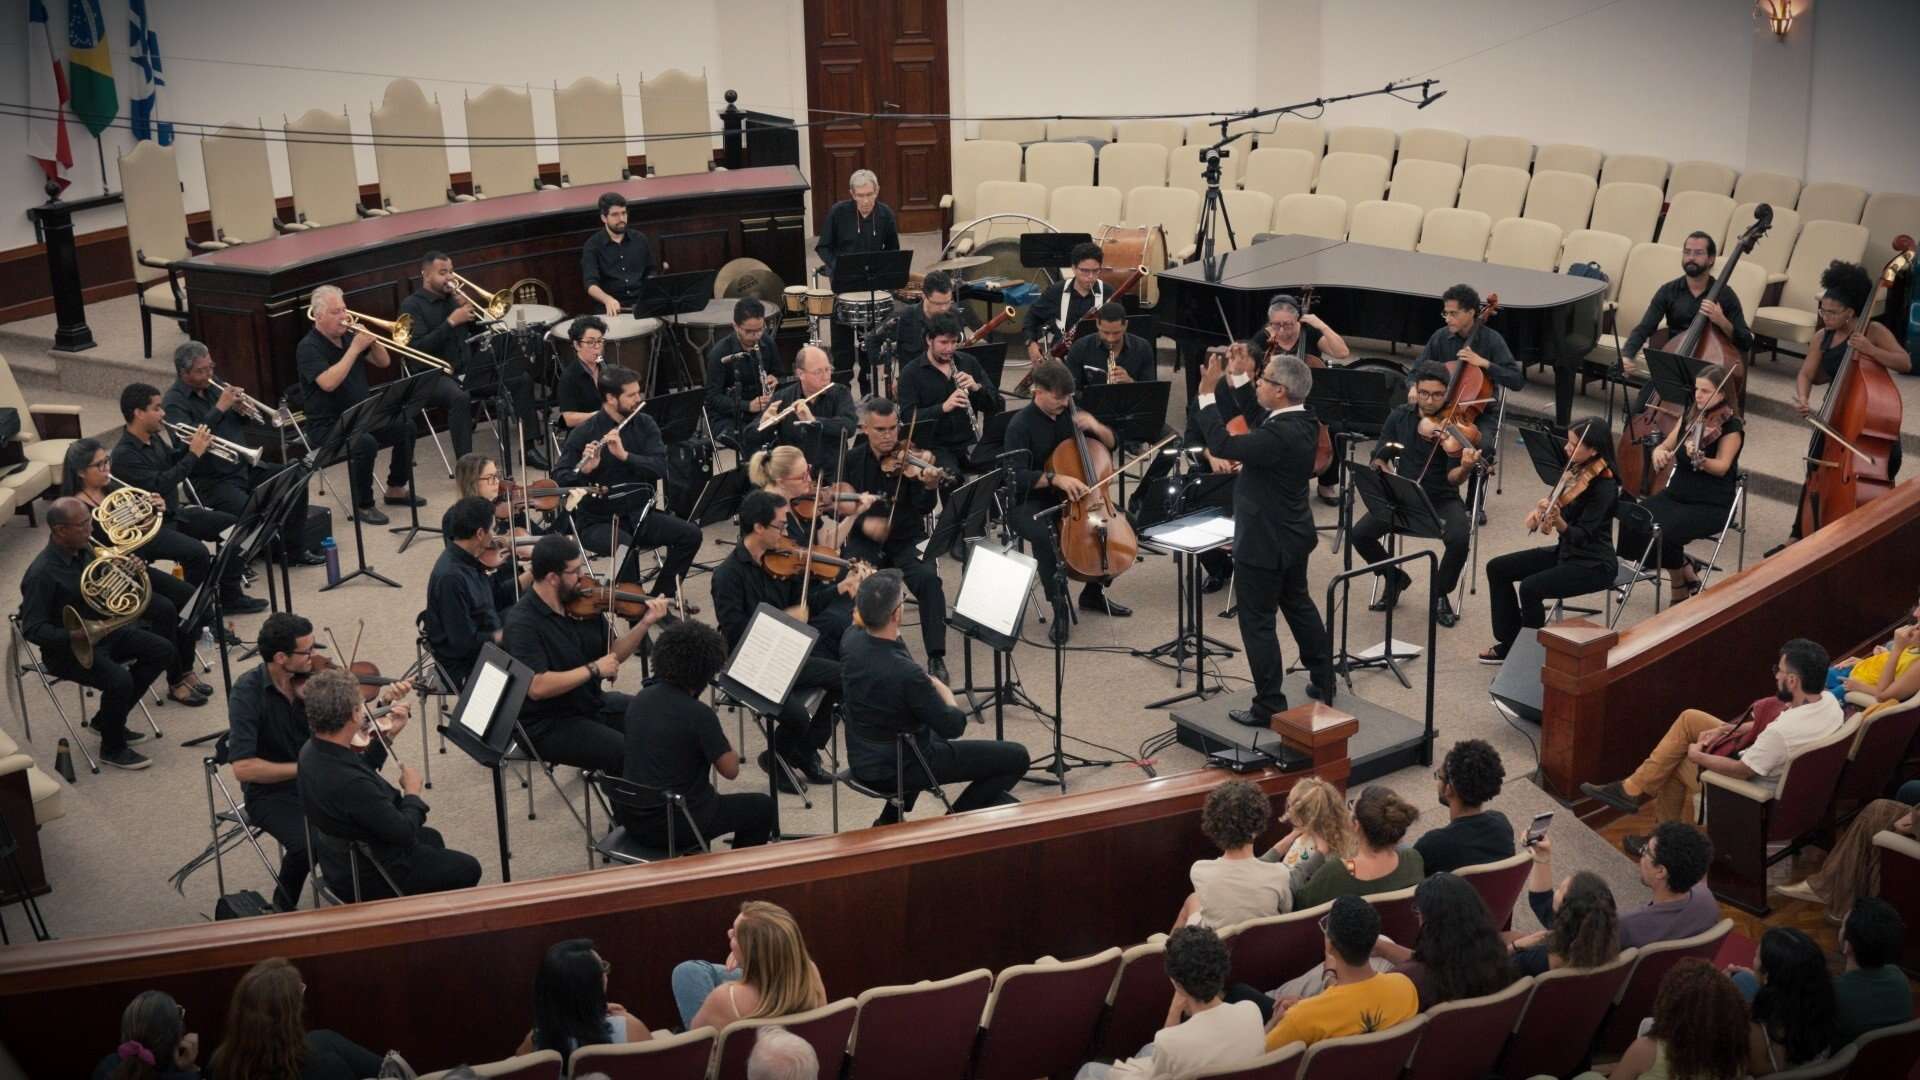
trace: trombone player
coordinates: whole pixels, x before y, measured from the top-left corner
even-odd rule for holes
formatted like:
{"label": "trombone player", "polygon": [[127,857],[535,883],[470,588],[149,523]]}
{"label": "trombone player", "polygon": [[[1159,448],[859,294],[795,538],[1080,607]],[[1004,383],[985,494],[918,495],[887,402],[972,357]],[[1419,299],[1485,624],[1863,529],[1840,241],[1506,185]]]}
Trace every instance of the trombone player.
{"label": "trombone player", "polygon": [[[49,674],[99,690],[99,706],[89,726],[101,737],[100,761],[124,770],[146,769],[151,762],[129,745],[147,739],[146,733],[129,733],[126,720],[132,707],[160,674],[179,665],[175,647],[163,629],[178,623],[176,607],[148,585],[147,605],[140,618],[112,630],[93,644],[90,664],[83,664],[76,650],[85,650],[83,629],[78,636],[66,627],[64,612],[70,606],[90,622],[101,618],[82,586],[82,573],[93,559],[90,510],[80,499],[68,495],[54,500],[47,512],[49,542],[28,568],[22,582],[21,626],[23,634],[38,647]],[[142,561],[131,556],[120,559],[129,568],[152,577]]]}
{"label": "trombone player", "polygon": [[425,375],[431,386],[430,404],[446,409],[447,425],[456,457],[472,452],[474,426],[469,392],[456,380],[471,381],[476,370],[469,341],[475,322],[485,314],[473,306],[472,299],[458,284],[449,255],[432,250],[423,256],[420,265],[421,287],[401,303],[400,313],[411,319],[412,334],[409,345],[449,363],[453,374],[436,373]]}
{"label": "trombone player", "polygon": [[[341,289],[327,284],[313,290],[307,313],[314,325],[296,348],[296,364],[304,392],[310,446],[317,449],[328,441],[341,414],[370,395],[366,365],[384,369],[393,365],[389,351],[373,334],[350,318]],[[358,436],[350,447],[349,470],[355,518],[368,525],[386,525],[390,519],[373,504],[373,462],[380,447],[392,447],[383,502],[391,506],[424,506],[426,501],[408,493],[415,437],[411,417],[394,421],[377,433]]]}
{"label": "trombone player", "polygon": [[[246,419],[251,417],[258,423],[270,423],[272,409],[231,384],[220,384],[215,377],[215,366],[206,345],[190,340],[175,350],[176,379],[161,398],[166,422],[173,429],[206,427],[215,439],[240,447],[248,443]],[[202,453],[188,476],[203,506],[237,517],[243,512],[251,492],[286,466],[239,459],[240,455]],[[305,546],[300,533],[307,519],[307,490],[303,484],[287,517],[293,542],[284,552],[294,565],[311,566],[325,565],[322,552]],[[274,539],[277,555],[282,538]]]}

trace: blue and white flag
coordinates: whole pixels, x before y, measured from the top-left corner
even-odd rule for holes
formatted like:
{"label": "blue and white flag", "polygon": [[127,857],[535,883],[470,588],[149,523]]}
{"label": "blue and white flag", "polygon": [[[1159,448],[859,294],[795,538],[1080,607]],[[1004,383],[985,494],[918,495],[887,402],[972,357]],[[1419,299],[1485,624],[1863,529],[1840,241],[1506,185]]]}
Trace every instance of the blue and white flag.
{"label": "blue and white flag", "polygon": [[158,120],[157,88],[165,85],[157,36],[149,26],[145,0],[128,0],[130,23],[130,60],[136,72],[136,81],[130,101],[131,130],[136,140],[152,139],[164,146],[173,142],[173,125]]}

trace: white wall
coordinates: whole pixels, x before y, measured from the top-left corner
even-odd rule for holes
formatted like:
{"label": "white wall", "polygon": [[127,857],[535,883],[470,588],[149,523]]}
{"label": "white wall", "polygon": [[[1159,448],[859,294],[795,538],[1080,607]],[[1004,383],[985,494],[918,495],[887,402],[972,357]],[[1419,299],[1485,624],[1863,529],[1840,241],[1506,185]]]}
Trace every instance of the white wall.
{"label": "white wall", "polygon": [[1876,190],[1920,192],[1920,97],[1916,97],[1914,66],[1920,54],[1920,4],[1910,0],[1820,0],[1814,25],[1813,91],[1806,164],[1808,181],[1841,181]]}

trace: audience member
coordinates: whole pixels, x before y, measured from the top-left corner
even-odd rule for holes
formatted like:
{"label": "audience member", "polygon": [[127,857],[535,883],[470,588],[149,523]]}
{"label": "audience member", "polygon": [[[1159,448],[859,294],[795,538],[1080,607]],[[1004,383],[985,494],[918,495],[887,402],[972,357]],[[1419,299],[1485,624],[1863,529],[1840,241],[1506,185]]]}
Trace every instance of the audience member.
{"label": "audience member", "polygon": [[651,1030],[620,1005],[607,1000],[606,992],[611,965],[597,953],[591,939],[579,938],[560,941],[549,948],[535,974],[533,992],[534,1024],[515,1052],[517,1056],[548,1048],[561,1054],[563,1065],[581,1046],[636,1043],[651,1040]]}
{"label": "audience member", "polygon": [[1650,1028],[1632,1044],[1611,1073],[1609,1080],[1737,1080],[1746,1074],[1749,1050],[1749,1024],[1746,1006],[1729,978],[1703,959],[1691,958],[1679,962],[1663,979],[1656,998]]}
{"label": "audience member", "polygon": [[272,958],[256,964],[238,981],[231,999],[221,1042],[211,1055],[208,1076],[225,1080],[359,1080],[376,1075],[382,1067],[382,1057],[330,1030],[306,1030],[303,1015],[305,985],[297,968],[283,958]]}
{"label": "audience member", "polygon": [[1135,1057],[1106,1064],[1089,1063],[1080,1070],[1077,1080],[1170,1080],[1202,1071],[1244,1064],[1263,1055],[1265,1040],[1261,1010],[1249,1001],[1229,1002],[1224,997],[1232,960],[1226,946],[1212,930],[1203,926],[1179,927],[1167,938],[1163,963],[1174,990],[1165,1025]]}
{"label": "audience member", "polygon": [[1899,962],[1907,929],[1898,910],[1878,897],[1863,897],[1854,904],[1843,925],[1840,939],[1846,968],[1834,981],[1837,1015],[1835,1047],[1842,1046],[1875,1029],[1905,1022],[1913,1016],[1911,988]]}
{"label": "audience member", "polygon": [[1514,830],[1502,812],[1484,809],[1484,805],[1500,794],[1504,778],[1504,766],[1497,752],[1485,740],[1472,739],[1455,742],[1434,774],[1439,785],[1438,798],[1449,810],[1449,823],[1426,833],[1415,842],[1426,872],[1432,874],[1498,861],[1514,854]]}
{"label": "audience member", "polygon": [[1835,993],[1823,951],[1810,937],[1795,928],[1777,927],[1766,930],[1758,947],[1758,971],[1733,966],[1728,972],[1743,998],[1751,1003],[1749,1070],[1755,1076],[1822,1061],[1829,1055],[1837,1029]]}
{"label": "audience member", "polygon": [[1294,909],[1310,908],[1338,896],[1362,896],[1393,891],[1414,885],[1426,875],[1421,855],[1417,850],[1397,846],[1420,813],[1391,790],[1374,784],[1363,790],[1353,810],[1361,841],[1353,857],[1344,859],[1315,852],[1295,874],[1306,874],[1306,883],[1294,891]]}
{"label": "audience member", "polygon": [[820,1068],[817,1054],[810,1043],[780,1026],[770,1026],[759,1030],[747,1064],[747,1080],[817,1080]]}
{"label": "audience member", "polygon": [[1330,912],[1319,921],[1325,937],[1325,962],[1332,976],[1332,985],[1319,994],[1304,999],[1283,997],[1277,1002],[1265,1046],[1271,1052],[1294,1042],[1312,1043],[1330,1038],[1383,1030],[1412,1018],[1419,1010],[1418,994],[1411,980],[1401,973],[1378,973],[1369,961],[1380,932],[1380,916],[1371,904],[1353,895],[1334,898]]}
{"label": "audience member", "polygon": [[1604,880],[1591,871],[1579,871],[1554,886],[1550,836],[1544,836],[1532,847],[1533,861],[1527,885],[1527,898],[1530,908],[1545,929],[1531,933],[1512,932],[1506,935],[1514,948],[1514,966],[1519,975],[1537,975],[1562,967],[1587,968],[1603,966],[1619,956],[1620,927],[1615,898]]}
{"label": "audience member", "polygon": [[1468,881],[1448,871],[1427,877],[1416,888],[1413,905],[1421,927],[1411,948],[1381,936],[1374,953],[1396,964],[1394,969],[1414,981],[1421,1010],[1450,1001],[1480,997],[1505,989],[1516,977],[1505,946],[1478,891]]}
{"label": "audience member", "polygon": [[198,1034],[185,1031],[185,1009],[164,991],[150,990],[138,994],[123,1011],[118,1049],[101,1060],[92,1072],[92,1080],[193,1080],[201,1075],[197,1065],[199,1046]]}
{"label": "audience member", "polygon": [[1299,780],[1289,791],[1283,821],[1291,826],[1291,831],[1277,844],[1261,856],[1262,861],[1283,863],[1296,871],[1292,884],[1296,889],[1307,881],[1298,869],[1315,852],[1336,858],[1345,858],[1352,855],[1359,843],[1350,808],[1339,789],[1316,776]]}
{"label": "audience member", "polygon": [[1654,942],[1691,937],[1712,928],[1720,919],[1719,907],[1704,879],[1712,859],[1712,845],[1706,836],[1694,827],[1672,820],[1658,826],[1639,855],[1639,875],[1653,893],[1648,903],[1620,915],[1620,947],[1639,947]]}
{"label": "audience member", "polygon": [[1177,929],[1197,919],[1199,924],[1219,929],[1249,919],[1287,912],[1291,903],[1291,872],[1286,866],[1256,859],[1253,845],[1264,832],[1273,813],[1269,799],[1255,784],[1242,780],[1230,780],[1212,789],[1203,806],[1201,830],[1222,853],[1220,858],[1196,861],[1189,870],[1193,888],[1173,926]]}
{"label": "audience member", "polygon": [[[1743,739],[1744,735],[1703,710],[1684,710],[1639,768],[1627,778],[1602,785],[1581,784],[1583,793],[1632,815],[1651,801],[1656,822],[1680,820],[1698,794],[1702,769],[1773,788],[1788,761],[1804,748],[1835,732],[1845,720],[1839,702],[1825,688],[1830,656],[1819,644],[1803,638],[1791,640],[1781,647],[1775,664],[1776,698],[1786,707],[1751,738],[1751,744],[1728,757],[1719,749],[1724,737]],[[1637,856],[1642,837],[1629,837],[1625,845],[1629,855]]]}
{"label": "audience member", "polygon": [[1913,667],[1913,661],[1920,658],[1920,601],[1916,601],[1909,614],[1914,621],[1898,626],[1886,645],[1877,647],[1872,654],[1858,660],[1836,661],[1828,673],[1827,688],[1837,699],[1850,692],[1866,693],[1879,702],[1904,700],[1920,690],[1920,668]]}
{"label": "audience member", "polygon": [[1775,887],[1775,892],[1793,899],[1825,904],[1829,918],[1843,919],[1858,897],[1874,893],[1879,879],[1880,855],[1872,840],[1880,831],[1889,830],[1911,837],[1916,836],[1916,804],[1920,804],[1920,780],[1912,780],[1900,787],[1895,799],[1876,799],[1861,810],[1826,856],[1820,870],[1801,882]]}
{"label": "audience member", "polygon": [[724,966],[697,960],[680,962],[672,971],[672,991],[686,1031],[708,1025],[718,1031],[737,1019],[783,1017],[820,1007],[827,1001],[820,973],[808,953],[797,922],[787,910],[769,901],[745,901],[728,931],[729,952]]}

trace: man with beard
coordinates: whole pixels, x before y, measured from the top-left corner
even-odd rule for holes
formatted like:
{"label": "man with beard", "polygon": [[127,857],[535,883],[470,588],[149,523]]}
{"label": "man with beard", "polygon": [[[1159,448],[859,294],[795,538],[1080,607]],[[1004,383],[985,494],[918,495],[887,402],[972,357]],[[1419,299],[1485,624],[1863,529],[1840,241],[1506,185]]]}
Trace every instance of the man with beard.
{"label": "man with beard", "polygon": [[1686,236],[1682,246],[1682,276],[1666,283],[1656,292],[1640,322],[1629,335],[1621,351],[1622,358],[1637,357],[1642,347],[1663,321],[1671,334],[1682,335],[1699,312],[1703,311],[1712,324],[1728,336],[1743,355],[1752,350],[1753,338],[1742,311],[1739,299],[1732,289],[1723,290],[1717,302],[1702,299],[1715,283],[1711,272],[1717,253],[1717,243],[1706,232],[1696,231]]}
{"label": "man with beard", "polygon": [[644,282],[653,270],[653,258],[649,243],[643,234],[627,229],[628,203],[619,193],[609,192],[599,197],[598,206],[603,228],[587,240],[582,250],[582,277],[589,296],[602,306],[607,317],[636,306]]}

